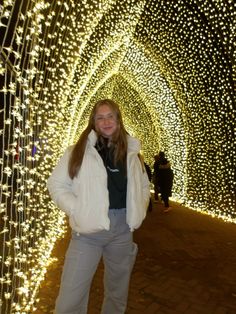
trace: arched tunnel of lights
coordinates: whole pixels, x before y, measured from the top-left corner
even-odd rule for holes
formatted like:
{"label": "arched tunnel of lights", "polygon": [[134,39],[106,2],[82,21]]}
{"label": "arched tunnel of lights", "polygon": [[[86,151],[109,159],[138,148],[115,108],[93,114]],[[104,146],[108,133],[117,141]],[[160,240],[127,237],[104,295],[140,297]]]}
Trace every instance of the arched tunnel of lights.
{"label": "arched tunnel of lights", "polygon": [[76,0],[20,0],[4,0],[0,7],[0,38],[1,42],[0,65],[0,81],[1,123],[0,132],[1,144],[0,167],[1,182],[0,233],[1,262],[0,279],[1,290],[0,313],[33,313],[39,285],[51,260],[50,254],[55,242],[65,231],[64,215],[51,203],[46,187],[46,181],[53,167],[66,147],[75,141],[86,124],[88,115],[95,100],[102,98],[112,98],[120,104],[126,125],[130,133],[141,138],[145,160],[152,166],[154,156],[159,149],[165,151],[172,164],[175,176],[173,198],[191,208],[235,223],[235,172],[236,156],[235,133],[235,101],[234,96],[235,63],[236,3],[232,0]]}

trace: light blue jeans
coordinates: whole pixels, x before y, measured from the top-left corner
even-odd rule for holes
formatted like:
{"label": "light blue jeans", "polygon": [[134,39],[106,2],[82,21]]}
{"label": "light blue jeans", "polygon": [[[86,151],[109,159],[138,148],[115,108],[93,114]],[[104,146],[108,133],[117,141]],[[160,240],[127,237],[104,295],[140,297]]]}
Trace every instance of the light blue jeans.
{"label": "light blue jeans", "polygon": [[91,283],[101,257],[103,257],[104,267],[104,288],[105,294],[101,314],[124,314],[126,309],[130,277],[136,257],[137,251],[137,246],[133,241],[133,235],[126,223],[126,209],[121,209],[117,210],[109,209],[110,227],[109,231],[104,230],[99,232],[87,235],[81,235],[77,236],[76,233],[72,233],[72,237],[67,251],[61,280],[61,284],[59,294],[56,303],[55,314],[86,314],[87,310],[88,300]]}

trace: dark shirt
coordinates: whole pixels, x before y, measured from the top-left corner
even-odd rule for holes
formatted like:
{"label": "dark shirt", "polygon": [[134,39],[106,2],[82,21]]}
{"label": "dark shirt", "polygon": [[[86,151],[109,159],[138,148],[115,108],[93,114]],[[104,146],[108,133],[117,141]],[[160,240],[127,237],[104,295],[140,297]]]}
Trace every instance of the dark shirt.
{"label": "dark shirt", "polygon": [[108,177],[109,204],[109,209],[117,209],[126,208],[127,181],[127,177],[125,168],[121,162],[117,162],[117,164],[114,164],[114,147],[109,147],[105,144],[97,143],[95,147],[103,160],[105,168],[106,168]]}

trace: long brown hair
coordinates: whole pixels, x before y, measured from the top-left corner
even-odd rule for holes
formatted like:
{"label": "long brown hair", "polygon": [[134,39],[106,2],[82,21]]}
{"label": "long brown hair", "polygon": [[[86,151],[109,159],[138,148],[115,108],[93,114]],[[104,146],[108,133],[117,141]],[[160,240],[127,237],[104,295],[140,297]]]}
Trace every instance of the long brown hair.
{"label": "long brown hair", "polygon": [[[92,129],[95,131],[95,116],[99,107],[103,105],[109,106],[111,110],[115,113],[117,121],[118,126],[117,130],[113,136],[112,141],[113,146],[114,144],[114,158],[115,158],[114,162],[121,161],[126,167],[127,143],[127,132],[124,126],[122,118],[121,112],[118,105],[113,100],[107,99],[103,99],[96,102],[92,110],[90,115],[88,124],[84,131],[82,132],[80,137],[73,149],[71,155],[68,168],[69,176],[73,179],[80,167],[82,163],[86,145],[88,136]],[[100,134],[97,135],[100,137]]]}

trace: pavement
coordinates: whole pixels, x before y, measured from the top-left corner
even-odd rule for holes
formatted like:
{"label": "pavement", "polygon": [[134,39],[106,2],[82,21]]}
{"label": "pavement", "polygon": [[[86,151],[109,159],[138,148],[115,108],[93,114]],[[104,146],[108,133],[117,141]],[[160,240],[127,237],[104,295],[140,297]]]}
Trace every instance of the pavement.
{"label": "pavement", "polygon": [[[172,210],[167,213],[163,212],[163,205],[159,202],[153,204],[153,210],[147,213],[147,217],[140,228],[134,232],[134,240],[138,245],[139,251],[132,275],[127,309],[126,314],[137,314],[141,313],[152,314],[236,314],[236,225],[192,210],[171,201]],[[68,232],[64,238],[58,241],[53,252],[55,260],[50,266],[46,275],[45,280],[42,284],[38,296],[37,310],[33,314],[52,314],[60,283],[60,278],[66,249],[69,241],[70,233]],[[100,263],[91,288],[88,314],[99,314],[103,297],[102,279],[103,275],[103,265]]]}

